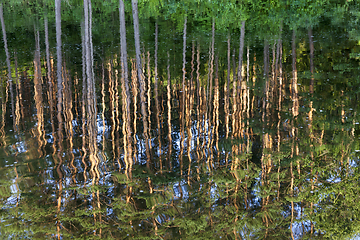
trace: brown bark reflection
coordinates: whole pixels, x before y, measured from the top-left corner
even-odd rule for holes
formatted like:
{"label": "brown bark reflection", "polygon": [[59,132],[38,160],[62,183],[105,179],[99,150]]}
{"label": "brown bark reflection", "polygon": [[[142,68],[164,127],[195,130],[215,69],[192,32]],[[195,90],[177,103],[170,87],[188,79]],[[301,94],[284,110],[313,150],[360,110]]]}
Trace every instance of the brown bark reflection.
{"label": "brown bark reflection", "polygon": [[1,105],[2,103],[1,110],[1,126],[0,131],[2,144],[1,142],[2,147],[7,145],[6,140],[5,130],[6,119],[5,121],[6,110],[7,112],[6,107],[8,99],[8,90],[6,86],[5,93],[5,98],[3,95],[3,88],[1,83],[1,90],[0,88],[1,94]]}
{"label": "brown bark reflection", "polygon": [[[57,215],[61,215],[60,214],[62,199],[62,187],[63,175],[61,171],[62,163],[62,157],[60,154],[62,151],[62,142],[63,138],[62,131],[62,114],[61,116],[62,108],[62,91],[63,87],[62,82],[62,58],[61,25],[61,0],[55,0],[55,8],[56,30],[56,37],[57,59],[57,84],[58,88],[57,97],[57,112],[58,110],[57,116],[59,125],[58,128],[58,134],[59,150],[57,153],[57,157],[59,161],[56,169],[58,174],[59,179],[58,183],[57,206]],[[60,234],[61,224],[59,219],[57,219],[57,238],[60,239]]]}
{"label": "brown bark reflection", "polygon": [[147,164],[151,163],[150,162],[150,157],[148,129],[147,113],[145,103],[146,102],[145,95],[145,80],[143,74],[141,59],[140,42],[139,24],[138,11],[138,1],[136,0],[132,0],[132,8],[134,27],[135,49],[136,55],[136,59],[137,77],[139,80],[140,94],[141,114],[142,112],[143,126],[144,128],[143,133],[145,140],[145,144],[147,159]]}
{"label": "brown bark reflection", "polygon": [[115,124],[114,128],[115,134],[115,139],[114,146],[115,144],[114,157],[115,155],[119,165],[120,166],[121,166],[120,159],[121,154],[120,139],[120,125],[121,127],[120,120],[120,116],[119,118],[120,113],[120,109],[119,96],[120,98],[119,89],[119,80],[117,55],[116,53],[113,57],[112,61],[113,65],[113,72],[115,79],[114,84],[115,82],[114,89],[114,99],[115,97],[114,111],[115,121],[114,119]]}
{"label": "brown bark reflection", "polygon": [[245,96],[243,92],[247,89],[246,84],[243,80],[244,73],[243,64],[244,47],[245,35],[245,21],[243,21],[241,27],[240,38],[239,43],[240,41],[239,52],[239,60],[237,72],[237,87],[236,92],[237,90],[235,101],[238,106],[236,113],[235,111],[234,113],[237,119],[235,126],[236,126],[235,134],[233,134],[237,137],[243,137],[243,129],[244,125],[243,118],[243,113],[246,100],[244,101]]}
{"label": "brown bark reflection", "polygon": [[172,112],[171,103],[171,82],[170,69],[169,52],[167,52],[167,77],[168,75],[167,84],[167,106],[168,110],[167,115],[168,135],[168,156],[169,166],[170,170],[172,168],[171,164],[172,158],[171,160],[172,148],[172,134],[171,115],[171,110]]}
{"label": "brown bark reflection", "polygon": [[[282,103],[282,92],[283,78],[282,73],[283,75],[282,62],[282,26],[280,26],[280,35],[278,41],[278,46],[279,64],[278,68],[279,70],[279,74],[278,72],[279,79],[279,83],[278,106],[278,115],[277,134],[277,144],[278,148],[277,149],[279,153],[280,151],[281,141],[281,137],[280,130],[282,118],[281,119]],[[280,195],[280,174],[281,164],[281,160],[279,157],[278,170],[278,180],[277,198],[279,201]]]}
{"label": "brown bark reflection", "polygon": [[162,156],[162,143],[161,139],[162,139],[161,125],[161,121],[159,116],[163,116],[162,115],[160,111],[159,101],[158,88],[158,25],[156,21],[155,26],[155,56],[154,81],[154,87],[155,101],[156,113],[156,117],[158,136],[158,144],[159,164],[159,166],[161,174],[163,169]]}
{"label": "brown bark reflection", "polygon": [[[145,50],[143,47],[143,51],[141,61],[143,63],[142,67],[142,75],[141,80],[144,87],[143,101],[139,101],[143,110],[144,108],[144,112],[142,112],[143,122],[143,133],[145,145],[146,164],[149,169],[150,169],[151,165],[150,166],[151,154],[151,148],[152,148],[150,140],[150,131],[151,123],[148,118],[149,114],[148,110],[149,110],[149,104],[146,104],[147,102],[148,97],[146,99],[147,93],[147,86],[149,90],[150,88],[150,83],[151,79],[146,79],[144,73],[146,72],[145,69],[146,64],[145,59]],[[141,96],[142,96],[140,91],[140,99],[141,100]],[[146,80],[148,80],[146,85]],[[148,109],[146,106],[147,105]]]}
{"label": "brown bark reflection", "polygon": [[97,135],[97,111],[96,104],[95,85],[95,81],[93,73],[92,31],[91,16],[91,0],[84,0],[84,42],[85,62],[83,63],[85,66],[85,79],[84,79],[86,86],[86,122],[88,134],[88,138],[89,158],[91,164],[90,171],[93,178],[91,183],[95,184],[96,180],[100,175],[97,167],[99,162],[98,153],[97,143],[96,139]]}
{"label": "brown bark reflection", "polygon": [[38,146],[39,158],[43,156],[43,147],[46,143],[45,142],[44,131],[43,100],[42,93],[43,95],[42,88],[42,79],[41,68],[40,55],[39,30],[35,31],[35,44],[36,48],[34,56],[34,97],[37,113],[36,112],[37,122],[36,129],[34,133],[36,137],[38,144]]}
{"label": "brown bark reflection", "polygon": [[[257,61],[256,54],[255,52],[254,55],[253,61],[254,61],[252,69],[253,74],[252,81],[252,87],[253,89],[255,88],[256,78],[257,80],[256,65]],[[252,116],[254,115],[254,109],[255,105],[254,107],[255,101],[255,94],[253,94],[251,101],[251,108],[250,106],[251,110]]]}
{"label": "brown bark reflection", "polygon": [[181,109],[180,114],[180,152],[179,156],[180,166],[180,173],[182,177],[183,171],[183,154],[185,142],[185,133],[184,129],[185,125],[185,115],[184,117],[186,105],[185,103],[186,99],[186,91],[187,87],[186,80],[186,43],[187,23],[187,18],[185,14],[183,33],[183,50],[182,55],[183,57],[182,62],[183,60],[182,69],[182,77],[181,94],[182,98],[180,104]]}
{"label": "brown bark reflection", "polygon": [[[52,74],[52,67],[50,57],[49,35],[48,26],[48,20],[46,16],[44,20],[45,36],[46,64],[47,76],[48,94],[47,93],[49,104],[49,109],[52,126],[53,127],[54,127],[53,120],[52,118],[54,109],[53,96],[53,84],[52,79],[53,81]],[[55,132],[55,131],[53,128],[53,132]]]}
{"label": "brown bark reflection", "polygon": [[[12,116],[14,119],[15,114],[14,109],[14,105],[13,86],[13,82],[11,74],[11,73],[10,54],[8,49],[7,42],[7,38],[4,20],[3,13],[3,6],[1,2],[0,7],[0,18],[2,29],[4,45],[4,49],[6,54],[6,60],[8,71],[8,79],[7,83],[9,86],[10,95],[11,103],[11,110]],[[14,125],[13,129],[15,130],[15,120],[13,120],[13,125]]]}
{"label": "brown bark reflection", "polygon": [[[263,102],[263,112],[262,114],[263,128],[266,128],[270,121],[270,108],[271,94],[273,89],[271,89],[271,83],[272,79],[270,79],[269,74],[269,66],[270,60],[269,45],[266,39],[264,42],[264,72],[265,84]],[[271,170],[272,166],[271,157],[271,152],[273,141],[271,134],[265,133],[262,138],[262,144],[263,148],[267,150],[267,153],[263,153],[261,157],[261,185],[269,185],[268,175]],[[263,206],[267,205],[269,200],[268,196],[262,199],[263,201]],[[266,224],[268,224],[266,217],[265,219]],[[272,56],[275,56],[274,52]],[[274,58],[273,61],[274,63]]]}
{"label": "brown bark reflection", "polygon": [[[250,83],[249,85],[250,77],[250,53],[249,44],[247,47],[247,73],[246,86],[244,99],[245,99],[246,104],[244,104],[244,108],[246,108],[246,116],[247,122],[246,126],[249,126],[250,112]],[[248,129],[247,127],[247,131],[248,133]],[[249,136],[247,136],[248,138],[249,140]]]}
{"label": "brown bark reflection", "polygon": [[271,76],[272,76],[270,84],[271,93],[270,98],[270,102],[273,102],[273,98],[276,92],[274,91],[276,87],[277,67],[277,53],[278,55],[277,48],[277,44],[276,46],[277,41],[274,41],[273,47],[272,50],[272,54],[273,58],[272,63],[272,72]]}
{"label": "brown bark reflection", "polygon": [[[212,110],[212,102],[213,82],[213,75],[214,69],[213,71],[214,61],[214,54],[215,34],[215,18],[213,18],[212,27],[212,34],[211,43],[209,49],[209,65],[207,83],[207,90],[206,94],[207,108],[206,115],[207,113],[206,119],[210,119],[210,114]],[[210,129],[209,125],[207,130],[208,132],[208,136],[209,138],[211,134]],[[211,122],[207,123],[210,124],[210,123]]]}
{"label": "brown bark reflection", "polygon": [[229,109],[230,91],[230,84],[231,66],[231,43],[230,34],[228,34],[228,39],[227,44],[228,42],[227,55],[227,81],[225,85],[224,103],[225,121],[225,125],[226,133],[225,137],[228,138],[230,129],[229,128],[229,120],[230,114]]}
{"label": "brown bark reflection", "polygon": [[64,63],[64,67],[63,76],[64,80],[65,80],[63,85],[64,89],[63,95],[64,123],[65,121],[66,138],[68,142],[67,152],[70,158],[70,167],[73,178],[73,181],[76,182],[75,175],[77,170],[74,164],[75,157],[73,152],[74,146],[74,137],[73,122],[74,118],[72,110],[73,110],[73,103],[71,85],[71,80],[69,71],[67,70],[66,63]]}
{"label": "brown bark reflection", "polygon": [[194,71],[195,51],[195,43],[193,40],[192,42],[191,73],[189,83],[187,86],[188,91],[187,92],[186,111],[186,115],[187,135],[187,154],[189,163],[188,166],[188,173],[187,171],[188,179],[188,185],[191,186],[190,176],[191,172],[192,155],[192,143],[193,139],[192,126],[192,116],[193,100],[194,102],[193,95],[193,75]]}
{"label": "brown bark reflection", "polygon": [[[197,159],[200,159],[200,147],[201,127],[201,123],[200,125],[201,119],[200,120],[201,112],[200,114],[201,107],[200,109],[201,103],[201,93],[200,74],[200,44],[199,41],[197,46],[196,61],[197,65],[196,74],[196,87],[197,91],[196,92],[197,96],[196,109],[196,116],[197,114],[196,123],[196,128],[197,132],[196,137],[197,135],[196,143],[196,147]],[[198,179],[200,178],[198,174]],[[198,171],[200,170],[198,169],[197,169]]]}
{"label": "brown bark reflection", "polygon": [[[120,159],[116,157],[116,141],[115,137],[116,127],[116,95],[114,74],[113,67],[113,59],[109,59],[108,66],[109,87],[109,92],[110,104],[109,109],[110,107],[111,130],[110,135],[111,135],[111,139],[113,158]],[[118,161],[119,167],[121,170],[121,165],[120,163],[118,159]]]}
{"label": "brown bark reflection", "polygon": [[[86,161],[85,161],[87,157],[87,151],[86,130],[86,95],[87,91],[86,86],[86,65],[84,64],[82,66],[82,93],[81,110],[82,116],[81,114],[82,120],[81,118],[82,125],[81,130],[82,128],[82,162],[84,166],[83,175],[85,184],[87,181],[87,169],[88,167]],[[85,63],[86,62],[85,57],[86,56],[85,49],[85,37],[83,33],[82,36],[82,62]],[[82,23],[82,28],[85,28],[84,23]],[[84,31],[85,30],[81,31],[84,32]]]}
{"label": "brown bark reflection", "polygon": [[138,91],[138,86],[137,73],[136,64],[134,59],[131,59],[132,65],[132,72],[131,77],[132,87],[133,105],[134,119],[133,128],[134,134],[133,132],[134,150],[134,156],[135,164],[137,161],[137,148],[136,150],[137,142],[137,109]]}
{"label": "brown bark reflection", "polygon": [[17,55],[16,50],[14,54],[15,70],[16,89],[15,109],[15,124],[14,122],[15,127],[15,131],[19,131],[19,127],[21,119],[21,108],[23,107],[22,104],[22,89],[20,80],[18,72],[18,66]]}
{"label": "brown bark reflection", "polygon": [[292,41],[292,73],[293,75],[291,87],[292,99],[293,102],[292,111],[293,116],[296,117],[299,113],[298,91],[297,85],[297,77],[296,58],[296,32],[297,31],[293,30]]}
{"label": "brown bark reflection", "polygon": [[[102,154],[106,153],[105,152],[106,146],[106,139],[105,135],[107,126],[105,115],[106,110],[105,97],[105,69],[104,62],[102,62],[101,67],[102,76],[101,81],[101,107],[102,105],[101,115],[103,131],[102,138]],[[105,61],[104,59],[103,61]],[[103,157],[105,157],[104,155]]]}
{"label": "brown bark reflection", "polygon": [[[0,130],[1,138],[3,141],[5,137],[4,126],[5,128],[5,115],[4,111],[6,108],[6,103],[4,109],[4,104],[3,87],[3,82],[1,78],[0,87],[0,94],[2,105],[2,122]],[[7,46],[7,42],[4,41],[8,40],[5,38],[6,31],[5,30],[5,26],[3,18],[3,6],[1,2],[0,4],[0,19],[2,28],[3,36],[4,46]],[[8,53],[6,50],[8,48],[5,48],[5,52],[7,55]]]}
{"label": "brown bark reflection", "polygon": [[132,149],[131,128],[130,103],[131,105],[130,95],[128,74],[127,51],[126,34],[125,19],[125,15],[124,4],[123,0],[119,0],[120,6],[119,10],[120,16],[120,34],[121,52],[122,82],[122,93],[123,105],[122,103],[123,111],[123,123],[124,143],[124,147],[125,151],[127,151],[124,157],[126,165],[126,169],[129,169],[131,175],[131,170],[133,163]]}
{"label": "brown bark reflection", "polygon": [[265,118],[269,104],[269,93],[270,89],[269,74],[269,45],[266,39],[264,42],[264,71],[265,85],[264,92],[263,107],[262,120],[265,124]]}
{"label": "brown bark reflection", "polygon": [[239,57],[238,69],[237,72],[238,84],[239,88],[241,86],[242,74],[242,67],[243,55],[244,49],[245,31],[245,21],[242,21],[241,25],[240,36]]}
{"label": "brown bark reflection", "polygon": [[[310,57],[310,66],[311,78],[310,82],[309,91],[311,95],[311,97],[313,97],[314,89],[314,45],[312,29],[313,28],[309,27],[308,32],[309,41]],[[309,106],[310,104],[310,109],[308,115],[308,119],[309,123],[308,125],[311,139],[314,139],[313,130],[312,128],[313,124],[313,112],[314,110],[313,105],[313,101],[311,100]],[[311,191],[314,191],[315,185],[315,180],[313,176],[311,176]],[[314,164],[313,162],[314,158],[314,154],[315,153],[311,152],[311,160],[312,158],[311,167],[311,172],[313,175],[313,168]],[[312,221],[311,220],[310,227],[310,233],[313,234],[314,230],[314,225]],[[313,202],[311,202],[310,205],[310,214],[313,214]],[[310,146],[313,147],[313,145]]]}
{"label": "brown bark reflection", "polygon": [[[86,110],[87,141],[89,152],[90,169],[90,173],[92,176],[92,184],[97,185],[99,181],[100,177],[99,165],[101,157],[97,144],[97,133],[98,129],[97,124],[97,107],[95,86],[95,82],[93,66],[93,55],[92,32],[92,11],[91,0],[84,0],[84,44],[83,42],[84,50],[84,59],[83,65],[85,65],[85,78],[83,79],[86,91],[82,94],[85,94]],[[99,191],[92,191],[93,205],[93,209],[100,211],[101,207],[99,196]],[[102,219],[101,212],[97,215],[94,210],[93,217],[94,215],[94,224],[97,225],[97,220],[98,218],[101,226]],[[94,235],[98,235],[101,239],[102,230],[100,227],[100,229],[95,228]]]}
{"label": "brown bark reflection", "polygon": [[[296,141],[295,148],[295,154],[298,155],[299,149],[298,150],[297,137],[297,129],[294,125],[295,125],[295,120],[299,113],[299,100],[297,84],[297,78],[296,57],[296,32],[297,31],[293,30],[292,43],[292,71],[293,75],[292,84],[291,90],[292,88],[292,102],[293,100],[292,112],[294,119],[294,120],[292,128],[292,136],[294,140],[295,143]],[[297,161],[298,165],[298,170],[299,176],[300,178],[300,162],[299,160]]]}
{"label": "brown bark reflection", "polygon": [[147,155],[148,159],[150,159],[150,152],[152,151],[151,136],[150,132],[151,124],[151,77],[150,58],[150,53],[148,50],[147,55],[147,76],[148,74],[147,81],[147,108],[148,124],[149,128],[146,135],[144,136],[149,137],[149,139],[145,139],[148,143],[149,141],[149,149]]}
{"label": "brown bark reflection", "polygon": [[56,6],[55,10],[56,14],[56,37],[57,59],[57,118],[59,126],[58,127],[58,137],[59,139],[63,139],[63,133],[62,135],[63,125],[62,115],[63,95],[63,88],[62,67],[62,51],[61,30],[61,2],[60,0],[56,0]]}
{"label": "brown bark reflection", "polygon": [[56,111],[56,109],[54,109],[55,94],[55,82],[54,84],[55,79],[53,70],[54,70],[53,64],[53,60],[50,56],[49,36],[48,27],[48,21],[46,16],[44,20],[45,34],[46,58],[47,78],[47,82],[48,88],[47,95],[49,104],[50,124],[51,122],[52,135],[54,139],[54,141],[52,145],[53,151],[52,155],[55,160],[55,155],[57,151],[56,148],[56,142],[57,138],[56,133],[54,119],[54,110]]}
{"label": "brown bark reflection", "polygon": [[309,41],[310,57],[310,70],[311,74],[310,89],[310,93],[313,94],[314,90],[314,75],[313,77],[314,71],[314,45],[312,29],[313,28],[309,27],[308,32]]}
{"label": "brown bark reflection", "polygon": [[[211,83],[211,92],[214,91],[213,95],[213,99],[210,98],[209,101],[211,101],[210,105],[211,105],[213,110],[212,115],[211,126],[209,135],[211,140],[210,141],[210,157],[211,161],[213,160],[214,156],[214,139],[215,141],[215,149],[219,155],[218,146],[218,142],[219,138],[218,134],[219,126],[219,104],[220,98],[219,85],[218,60],[218,55],[215,56],[214,50],[215,40],[215,28],[214,19],[213,21],[213,26],[212,47],[212,58],[216,59],[215,60],[215,64],[214,62],[215,68],[214,86],[213,88]],[[210,119],[210,110],[209,112],[209,121]],[[213,66],[210,67],[213,68]]]}
{"label": "brown bark reflection", "polygon": [[236,123],[237,115],[236,117],[237,109],[237,87],[237,78],[235,73],[236,69],[235,64],[235,50],[234,48],[233,60],[232,58],[233,64],[233,83],[232,100],[232,138],[236,137],[237,128],[236,127],[237,124]]}
{"label": "brown bark reflection", "polygon": [[[311,77],[309,89],[309,93],[311,94],[311,98],[313,96],[314,88],[314,45],[313,38],[312,29],[313,28],[309,27],[308,32],[309,41],[310,57],[310,67]],[[313,138],[312,126],[313,118],[313,112],[314,110],[313,105],[313,101],[311,100],[309,105],[310,109],[308,115],[309,125],[310,137]]]}
{"label": "brown bark reflection", "polygon": [[[240,101],[239,121],[239,128],[240,126],[239,132],[239,136],[243,138],[244,137],[244,133],[248,131],[245,128],[245,119],[248,119],[248,114],[249,98],[248,94],[249,94],[248,84],[249,78],[249,47],[247,47],[247,51],[246,55],[247,59],[246,72],[246,79],[240,81],[241,84],[240,95],[239,97]],[[242,74],[241,77],[242,79],[244,74]]]}
{"label": "brown bark reflection", "polygon": [[[293,155],[298,155],[299,151],[297,143],[297,129],[295,126],[295,120],[299,113],[299,101],[298,96],[297,79],[296,56],[296,32],[294,28],[292,38],[292,81],[291,88],[292,110],[293,118],[291,132],[292,138],[291,157],[295,156]],[[294,177],[295,179],[293,172],[293,162],[291,162],[290,165],[291,184],[290,185],[290,195],[293,199],[294,195]],[[291,200],[291,221],[290,226],[291,236],[293,240],[294,238],[293,232],[294,210],[294,202],[295,201]],[[300,178],[300,171],[299,160],[298,163],[298,172]]]}
{"label": "brown bark reflection", "polygon": [[[214,130],[212,137],[212,141],[214,141],[215,138],[215,149],[219,157],[220,152],[218,142],[219,144],[219,126],[220,122],[219,117],[220,105],[219,107],[220,99],[219,79],[219,64],[218,55],[216,55],[215,60],[215,77],[214,96],[213,103],[214,107],[213,116],[213,123],[212,123]],[[213,148],[213,144],[211,144],[212,146],[212,150]]]}
{"label": "brown bark reflection", "polygon": [[199,111],[201,121],[200,122],[200,129],[199,131],[201,135],[202,144],[201,145],[201,150],[202,150],[201,154],[200,159],[205,159],[207,160],[206,163],[209,164],[208,159],[208,154],[207,156],[206,151],[208,148],[207,143],[209,144],[208,132],[209,124],[207,114],[207,106],[206,89],[205,87],[201,87],[200,90],[200,113]]}

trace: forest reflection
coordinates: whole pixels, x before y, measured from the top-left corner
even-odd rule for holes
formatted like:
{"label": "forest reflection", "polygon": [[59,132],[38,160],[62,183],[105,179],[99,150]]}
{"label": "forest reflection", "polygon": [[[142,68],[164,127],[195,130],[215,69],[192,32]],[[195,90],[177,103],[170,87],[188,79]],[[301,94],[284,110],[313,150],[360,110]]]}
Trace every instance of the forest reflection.
{"label": "forest reflection", "polygon": [[[314,37],[317,33],[311,27],[303,37],[295,30],[285,32],[281,24],[276,36],[255,46],[249,43],[247,36],[246,21],[241,22],[240,34],[218,37],[214,18],[207,41],[202,42],[189,32],[190,19],[184,16],[181,35],[181,55],[169,46],[160,52],[162,22],[154,20],[153,42],[141,42],[141,33],[136,0],[132,1],[132,27],[126,23],[124,0],[119,0],[120,52],[94,55],[91,0],[85,0],[81,26],[81,63],[72,62],[65,52],[67,46],[63,41],[60,0],[55,0],[56,25],[49,29],[47,16],[43,20],[44,32],[34,25],[34,50],[31,66],[18,66],[17,51],[9,52],[2,4],[0,11],[6,66],[1,72],[1,176],[0,197],[1,209],[0,236],[9,237],[49,238],[66,239],[72,237],[87,238],[140,238],[163,239],[183,238],[210,239],[223,237],[229,239],[317,238],[327,234],[338,235],[341,228],[346,228],[350,237],[357,234],[357,207],[353,200],[359,193],[356,149],[358,148],[357,92],[336,102],[329,115],[320,114],[324,106],[326,86],[316,85]],[[49,46],[49,32],[55,30],[56,46]],[[72,64],[82,65],[75,72]],[[329,222],[337,222],[336,227],[329,226]]]}

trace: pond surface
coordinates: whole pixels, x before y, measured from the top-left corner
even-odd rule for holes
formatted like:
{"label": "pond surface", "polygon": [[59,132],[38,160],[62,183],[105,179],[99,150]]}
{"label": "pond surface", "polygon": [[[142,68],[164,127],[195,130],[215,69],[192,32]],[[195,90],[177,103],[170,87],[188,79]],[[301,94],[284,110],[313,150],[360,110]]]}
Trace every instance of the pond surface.
{"label": "pond surface", "polygon": [[277,239],[357,238],[360,229],[359,140],[360,39],[357,7],[347,3],[334,9],[334,14],[321,12],[317,17],[304,15],[296,26],[287,14],[279,13],[279,17],[268,15],[232,20],[230,12],[225,24],[220,16],[203,13],[203,18],[171,6],[164,10],[173,13],[165,17],[151,13],[152,2],[139,1],[140,17],[128,1],[123,9],[122,1],[110,1],[108,5],[84,0],[84,5],[72,1],[30,4],[20,1],[14,3],[6,2],[1,7],[2,40],[0,50],[1,73],[0,110],[0,236],[4,239]]}

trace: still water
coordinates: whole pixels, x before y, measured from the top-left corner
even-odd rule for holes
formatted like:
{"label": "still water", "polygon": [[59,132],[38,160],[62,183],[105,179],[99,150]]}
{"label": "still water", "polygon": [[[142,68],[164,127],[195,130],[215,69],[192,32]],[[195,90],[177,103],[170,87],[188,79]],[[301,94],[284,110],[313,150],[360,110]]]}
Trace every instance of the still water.
{"label": "still water", "polygon": [[283,20],[272,23],[272,30],[264,33],[260,19],[239,20],[239,28],[223,29],[215,17],[200,22],[180,12],[177,19],[141,16],[130,3],[117,2],[111,12],[89,0],[84,0],[84,5],[73,6],[68,2],[49,3],[48,12],[32,12],[28,17],[16,18],[17,9],[8,2],[1,6],[2,41],[0,49],[1,78],[0,169],[0,236],[4,239],[277,239],[357,238],[359,231],[359,154],[360,150],[358,101],[360,78],[358,28],[323,14],[316,24],[296,27]]}

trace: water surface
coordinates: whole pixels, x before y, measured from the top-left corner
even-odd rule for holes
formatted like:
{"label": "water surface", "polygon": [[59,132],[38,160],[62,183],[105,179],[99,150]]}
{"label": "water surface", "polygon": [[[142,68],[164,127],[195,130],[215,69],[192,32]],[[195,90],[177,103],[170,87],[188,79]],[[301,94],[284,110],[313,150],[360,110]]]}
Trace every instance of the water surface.
{"label": "water surface", "polygon": [[131,3],[104,6],[86,0],[79,6],[57,2],[42,6],[49,12],[37,10],[25,18],[16,18],[19,9],[7,2],[1,10],[2,38],[0,57],[1,63],[0,184],[0,226],[1,238],[60,239],[265,239],[356,238],[359,227],[359,113],[359,40],[353,12],[346,13],[343,20],[328,13],[320,13],[316,21],[292,23],[286,14],[269,22],[259,18],[240,19],[233,27],[225,28],[220,17],[207,17],[201,21],[189,13],[176,12],[173,18],[155,16],[140,3],[140,18],[131,12]]}

